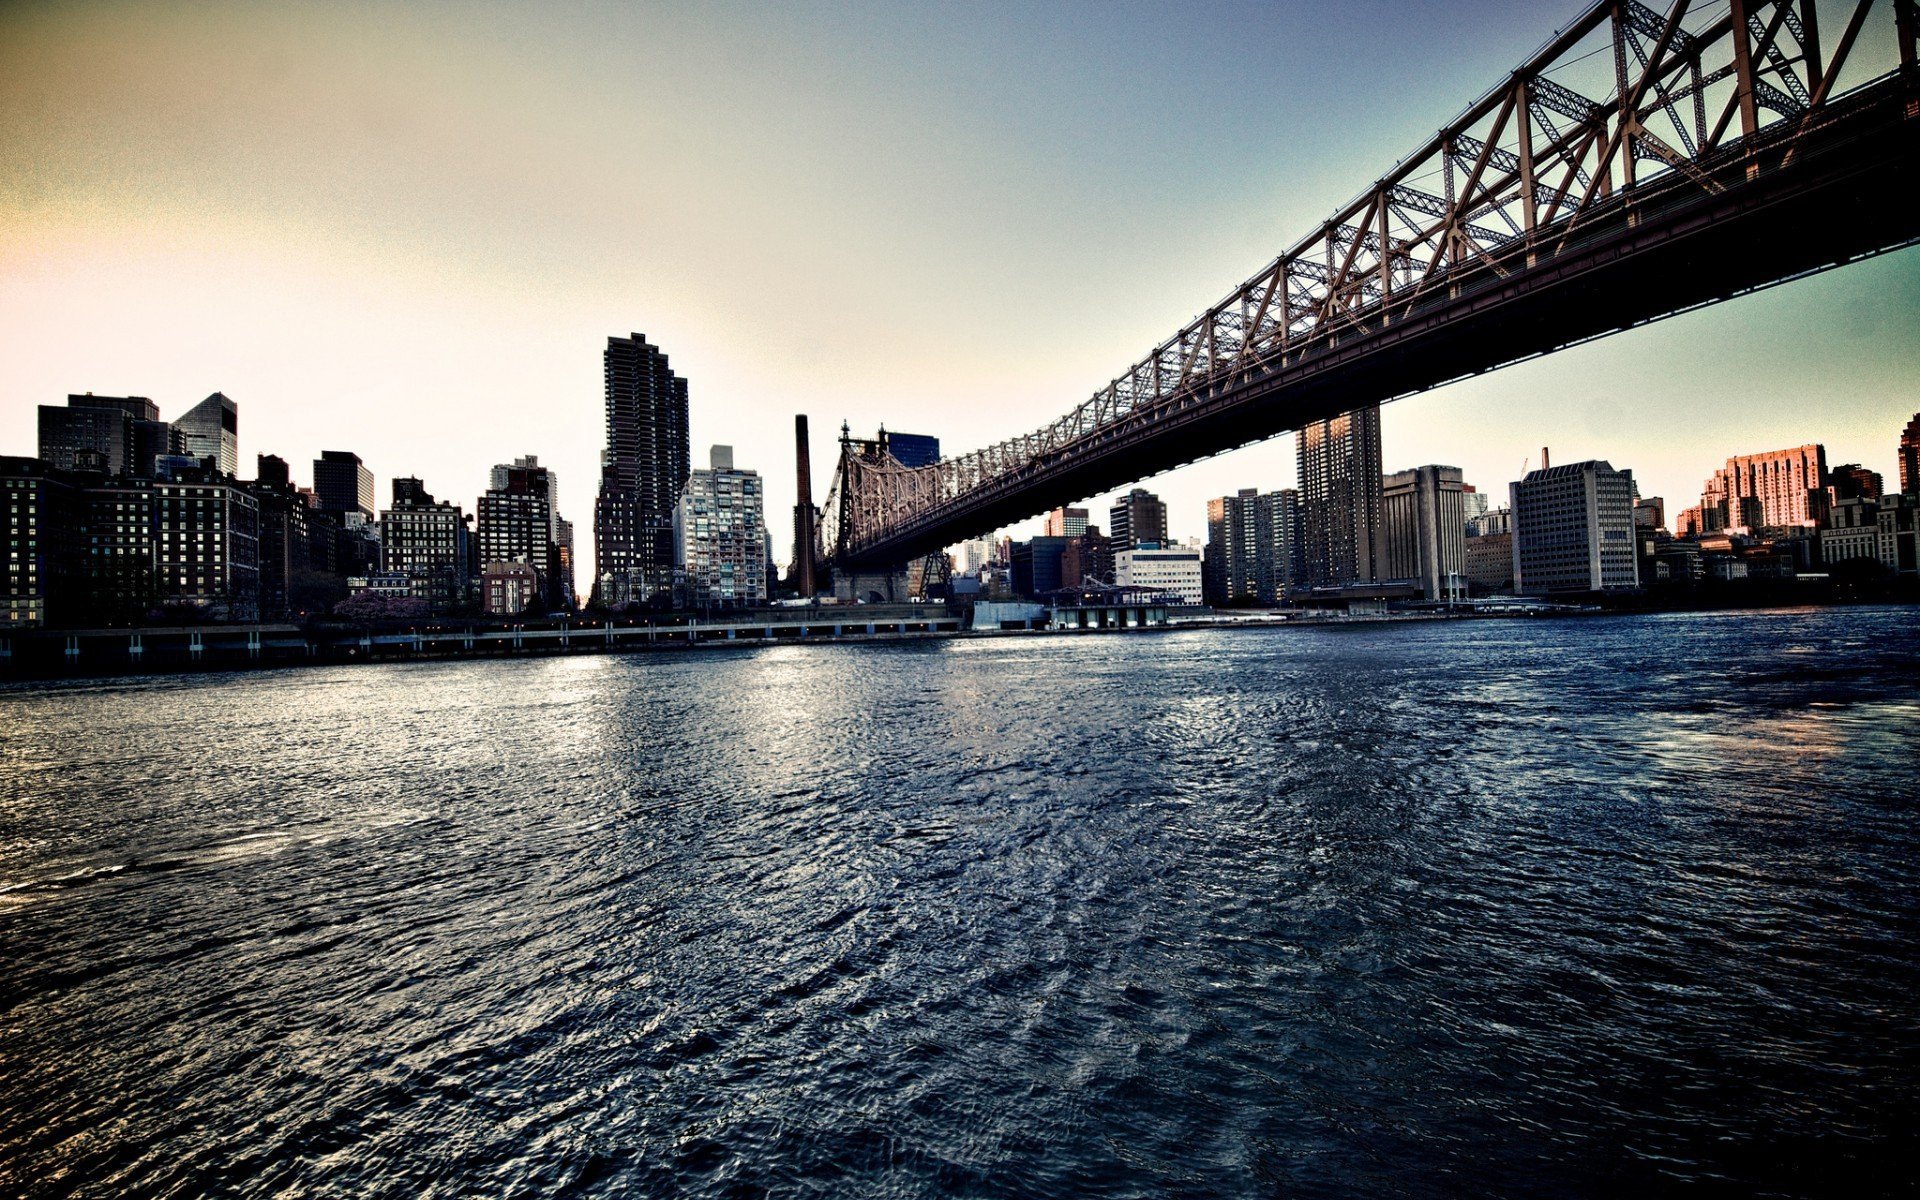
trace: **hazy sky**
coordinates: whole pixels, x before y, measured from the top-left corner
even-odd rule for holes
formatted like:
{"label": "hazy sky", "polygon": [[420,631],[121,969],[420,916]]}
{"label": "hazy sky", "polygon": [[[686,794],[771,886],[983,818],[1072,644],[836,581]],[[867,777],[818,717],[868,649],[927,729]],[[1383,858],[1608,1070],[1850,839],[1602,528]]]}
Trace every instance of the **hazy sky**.
{"label": "hazy sky", "polygon": [[[562,505],[588,547],[603,427],[601,353],[607,335],[646,332],[691,382],[694,465],[719,441],[767,477],[776,550],[785,562],[792,490],[791,414],[811,415],[820,482],[841,420],[938,435],[953,454],[1041,425],[1077,403],[1289,245],[1514,66],[1583,5],[1566,2],[1173,4],[903,3],[883,4],[0,4],[0,453],[34,453],[34,408],[73,391],[150,395],[170,418],[216,388],[239,401],[243,474],[260,451],[288,458],[303,483],[322,448],[359,451],[380,481],[410,473],[471,512],[491,464],[531,452],[560,472]],[[1386,469],[1449,462],[1498,496],[1544,443],[1558,462],[1604,456],[1683,508],[1725,456],[1823,440],[1830,457],[1891,473],[1898,430],[1920,405],[1920,253],[1909,250],[1398,403],[1385,410]],[[1291,437],[1156,478],[1178,535],[1202,533],[1207,496],[1292,483]]]}

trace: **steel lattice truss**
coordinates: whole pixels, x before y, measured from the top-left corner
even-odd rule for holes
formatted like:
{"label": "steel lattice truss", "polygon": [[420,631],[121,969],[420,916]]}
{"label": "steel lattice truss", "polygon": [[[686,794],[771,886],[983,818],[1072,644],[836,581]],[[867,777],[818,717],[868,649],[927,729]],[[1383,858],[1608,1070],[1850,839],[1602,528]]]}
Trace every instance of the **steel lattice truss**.
{"label": "steel lattice truss", "polygon": [[1157,420],[1200,391],[1337,342],[1348,330],[1380,328],[1415,311],[1467,272],[1505,274],[1532,268],[1578,243],[1589,220],[1654,185],[1724,190],[1724,162],[1760,140],[1812,126],[1819,111],[1846,91],[1914,66],[1917,0],[1861,0],[1843,7],[1806,0],[1724,0],[1706,5],[1677,0],[1663,13],[1634,0],[1596,3],[1497,87],[1313,232],[1071,412],[1037,431],[919,469],[845,452],[827,503],[826,524],[840,557],[852,556],[982,487],[1009,484],[1124,426]]}

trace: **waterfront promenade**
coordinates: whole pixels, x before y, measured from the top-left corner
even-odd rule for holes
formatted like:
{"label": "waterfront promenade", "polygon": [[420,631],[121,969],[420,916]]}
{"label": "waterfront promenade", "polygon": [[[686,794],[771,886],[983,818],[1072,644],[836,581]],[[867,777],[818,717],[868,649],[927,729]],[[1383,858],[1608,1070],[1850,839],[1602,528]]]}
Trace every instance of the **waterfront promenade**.
{"label": "waterfront promenade", "polygon": [[0,634],[0,677],[55,677],[63,675],[137,673],[143,671],[427,659],[482,658],[532,654],[606,653],[723,644],[762,644],[805,639],[862,640],[958,633],[961,616],[933,605],[892,605],[767,611],[715,618],[564,620],[505,622],[426,622],[369,627],[343,624],[214,625],[166,628],[75,630]]}

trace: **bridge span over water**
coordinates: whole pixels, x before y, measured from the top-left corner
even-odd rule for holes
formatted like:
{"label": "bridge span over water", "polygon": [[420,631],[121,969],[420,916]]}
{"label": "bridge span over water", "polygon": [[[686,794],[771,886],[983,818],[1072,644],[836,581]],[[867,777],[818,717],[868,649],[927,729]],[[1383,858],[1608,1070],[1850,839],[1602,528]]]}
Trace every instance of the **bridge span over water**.
{"label": "bridge span over water", "polygon": [[1663,12],[1633,0],[1601,0],[1326,222],[1072,411],[1039,430],[918,469],[845,441],[822,518],[830,556],[840,571],[883,570],[1050,509],[1364,405],[1405,396],[1611,333],[1920,241],[1920,0],[1766,0],[1672,1]]}

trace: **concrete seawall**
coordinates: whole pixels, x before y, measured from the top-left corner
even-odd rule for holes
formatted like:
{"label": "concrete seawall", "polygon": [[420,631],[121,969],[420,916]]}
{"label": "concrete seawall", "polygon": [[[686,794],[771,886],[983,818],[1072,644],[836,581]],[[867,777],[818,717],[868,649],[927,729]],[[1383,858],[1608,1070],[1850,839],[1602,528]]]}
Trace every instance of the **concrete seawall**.
{"label": "concrete seawall", "polygon": [[311,664],[680,650],[815,641],[859,641],[948,636],[961,632],[960,616],[929,606],[908,611],[848,609],[689,622],[545,622],[516,625],[421,624],[410,628],[359,629],[289,625],[216,625],[185,627],[0,632],[0,678],[40,678]]}

